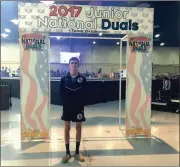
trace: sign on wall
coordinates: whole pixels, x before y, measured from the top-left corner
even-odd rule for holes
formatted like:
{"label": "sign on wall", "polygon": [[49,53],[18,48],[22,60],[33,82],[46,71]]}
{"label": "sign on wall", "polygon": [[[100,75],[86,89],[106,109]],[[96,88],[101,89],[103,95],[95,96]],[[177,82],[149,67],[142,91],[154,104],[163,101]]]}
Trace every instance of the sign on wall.
{"label": "sign on wall", "polygon": [[127,71],[126,82],[127,80],[126,89],[126,136],[147,135],[147,136],[151,135],[151,93],[152,71],[152,36],[129,36],[128,41],[127,65]]}
{"label": "sign on wall", "polygon": [[48,51],[49,43],[47,34],[36,34],[30,33],[32,34],[21,34],[20,38],[21,50],[21,60],[20,71],[21,69],[20,78],[20,92],[21,100],[20,104],[21,112],[21,136],[22,140],[31,139],[48,139],[50,130],[50,108],[49,103],[50,105],[49,86],[50,88],[49,81],[49,58]]}
{"label": "sign on wall", "polygon": [[99,6],[72,5],[58,5],[54,4],[50,6],[47,6],[42,3],[29,3],[19,2],[19,28],[26,31],[35,32],[41,31],[42,32],[53,32],[90,33],[122,34],[135,33],[153,33],[153,14],[154,10],[151,8],[141,8],[121,7]]}

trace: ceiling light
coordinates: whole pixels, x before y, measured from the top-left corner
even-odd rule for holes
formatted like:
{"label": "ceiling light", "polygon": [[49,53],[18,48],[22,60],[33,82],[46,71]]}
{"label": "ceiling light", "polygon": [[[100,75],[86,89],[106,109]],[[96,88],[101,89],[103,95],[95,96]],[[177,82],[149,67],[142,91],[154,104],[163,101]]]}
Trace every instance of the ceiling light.
{"label": "ceiling light", "polygon": [[11,22],[17,25],[19,22],[17,19],[12,19],[14,20],[10,20]]}
{"label": "ceiling light", "polygon": [[57,38],[56,36],[57,40],[61,39],[61,37],[57,36]]}
{"label": "ceiling light", "polygon": [[118,42],[115,44],[119,45],[121,43]]}
{"label": "ceiling light", "polygon": [[4,33],[2,34],[0,35],[5,38],[9,36],[10,35]]}
{"label": "ceiling light", "polygon": [[164,43],[160,43],[160,46],[164,46]]}
{"label": "ceiling light", "polygon": [[39,1],[41,2],[45,5],[48,6],[54,3],[54,1]]}
{"label": "ceiling light", "polygon": [[94,44],[96,44],[95,40],[93,43]]}
{"label": "ceiling light", "polygon": [[10,33],[11,32],[9,28],[8,30],[6,27],[5,32]]}
{"label": "ceiling light", "polygon": [[157,38],[161,35],[159,34],[157,34],[156,33],[155,38]]}
{"label": "ceiling light", "polygon": [[102,33],[99,33],[99,36],[102,36]]}

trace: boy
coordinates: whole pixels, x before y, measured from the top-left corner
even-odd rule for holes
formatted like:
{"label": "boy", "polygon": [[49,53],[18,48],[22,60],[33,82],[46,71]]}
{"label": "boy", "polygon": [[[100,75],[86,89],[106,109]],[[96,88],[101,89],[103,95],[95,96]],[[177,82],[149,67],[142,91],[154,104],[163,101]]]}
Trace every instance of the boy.
{"label": "boy", "polygon": [[79,59],[76,57],[72,57],[69,61],[69,72],[66,76],[61,78],[60,90],[60,94],[62,99],[63,107],[63,113],[61,118],[65,123],[64,134],[66,149],[66,154],[62,159],[62,163],[67,163],[71,157],[71,154],[69,148],[70,133],[70,129],[71,127],[70,122],[76,122],[76,145],[75,158],[81,162],[85,162],[85,158],[79,153],[79,149],[81,140],[82,122],[86,121],[86,119],[84,115],[84,109],[85,89],[85,85],[86,81],[85,77],[81,76],[79,72],[78,73],[79,63]]}

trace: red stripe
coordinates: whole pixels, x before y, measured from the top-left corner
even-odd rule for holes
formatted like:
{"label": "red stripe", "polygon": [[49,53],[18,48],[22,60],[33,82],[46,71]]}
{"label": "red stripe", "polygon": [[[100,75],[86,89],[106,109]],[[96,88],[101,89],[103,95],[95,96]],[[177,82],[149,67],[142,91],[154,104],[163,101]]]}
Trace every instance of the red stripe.
{"label": "red stripe", "polygon": [[29,65],[30,61],[30,52],[26,50],[24,50],[22,57],[21,63],[22,62],[21,66],[21,70],[29,77],[30,83],[30,89],[27,96],[25,107],[25,117],[30,126],[31,126],[34,130],[37,125],[36,121],[35,120],[31,118],[32,113],[36,104],[37,98],[37,86],[35,81],[31,76],[28,70]]}
{"label": "red stripe", "polygon": [[[23,134],[25,130],[25,127],[24,120],[21,112],[21,140],[24,140],[25,139]],[[23,81],[23,79],[21,75],[22,75],[21,73],[20,78],[20,89],[22,89]]]}
{"label": "red stripe", "polygon": [[[135,83],[135,87],[132,93],[131,99],[129,104],[130,106],[129,110],[130,114],[130,117],[132,121],[137,128],[140,126],[140,120],[137,118],[136,118],[135,114],[136,112],[141,99],[141,83],[137,76],[136,75],[134,71],[136,62],[136,54],[135,52],[131,52],[128,60],[127,72],[131,74],[134,79]],[[128,83],[129,85],[130,87],[130,83]]]}
{"label": "red stripe", "polygon": [[136,37],[130,38],[130,41],[138,41],[145,42],[149,41],[149,38],[148,37],[138,36],[140,37]]}
{"label": "red stripe", "polygon": [[48,101],[48,96],[43,96],[43,99],[41,103],[38,107],[35,112],[37,116],[39,124],[40,124],[40,127],[43,132],[48,132],[47,128],[46,128],[42,119],[42,113],[44,108]]}

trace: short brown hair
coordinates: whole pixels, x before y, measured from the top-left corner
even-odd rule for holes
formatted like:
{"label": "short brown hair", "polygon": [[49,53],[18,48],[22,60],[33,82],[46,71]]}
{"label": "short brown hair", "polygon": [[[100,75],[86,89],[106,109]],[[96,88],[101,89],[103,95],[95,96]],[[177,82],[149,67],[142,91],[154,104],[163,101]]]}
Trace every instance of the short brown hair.
{"label": "short brown hair", "polygon": [[79,66],[79,59],[76,57],[72,57],[71,59],[70,57],[69,63],[69,65],[71,61],[77,61]]}

